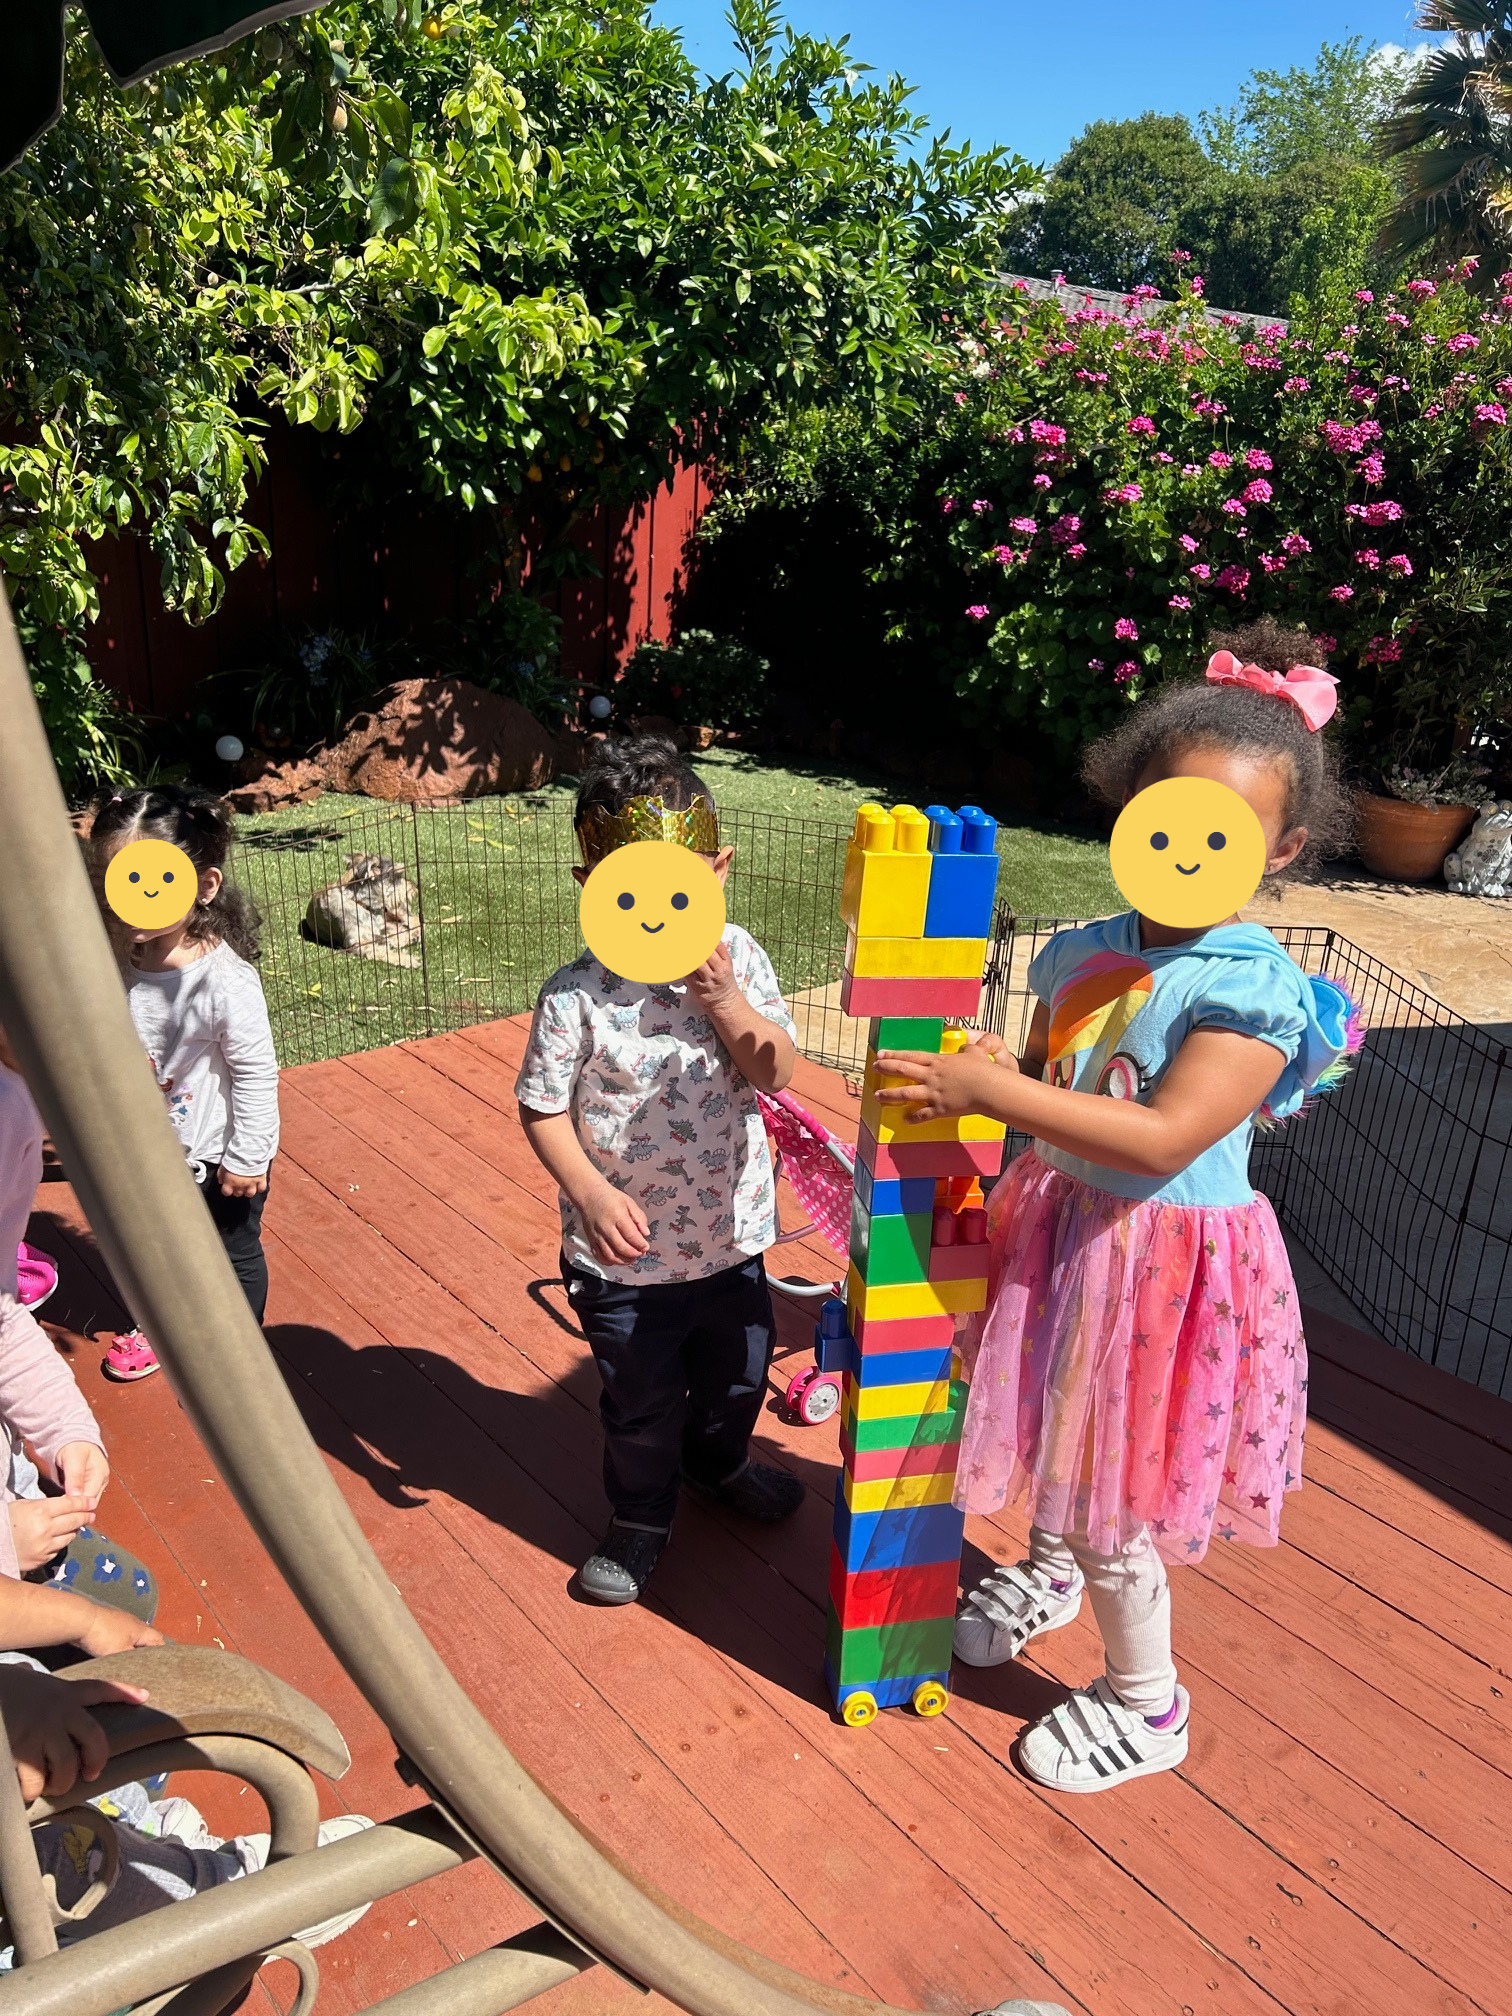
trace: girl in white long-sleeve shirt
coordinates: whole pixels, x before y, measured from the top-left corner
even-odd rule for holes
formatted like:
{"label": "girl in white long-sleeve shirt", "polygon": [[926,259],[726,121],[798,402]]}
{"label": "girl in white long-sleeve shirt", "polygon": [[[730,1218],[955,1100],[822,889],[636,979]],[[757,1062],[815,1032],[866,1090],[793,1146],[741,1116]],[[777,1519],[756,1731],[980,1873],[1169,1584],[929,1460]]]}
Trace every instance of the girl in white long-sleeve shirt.
{"label": "girl in white long-sleeve shirt", "polygon": [[[277,1065],[267,1011],[256,969],[258,919],[248,898],[225,881],[224,866],[234,834],[221,802],[202,790],[175,786],[114,793],[97,811],[91,837],[98,879],[118,849],[138,839],[167,840],[187,853],[199,877],[196,900],[187,917],[166,931],[129,930],[128,1000],[133,1021],[168,1103],[169,1113],[233,1267],[259,1323],[264,1314],[269,1280],[259,1231],[272,1161],[278,1146]],[[103,1368],[117,1379],[138,1379],[157,1369],[157,1358],[140,1331],[114,1337]]]}

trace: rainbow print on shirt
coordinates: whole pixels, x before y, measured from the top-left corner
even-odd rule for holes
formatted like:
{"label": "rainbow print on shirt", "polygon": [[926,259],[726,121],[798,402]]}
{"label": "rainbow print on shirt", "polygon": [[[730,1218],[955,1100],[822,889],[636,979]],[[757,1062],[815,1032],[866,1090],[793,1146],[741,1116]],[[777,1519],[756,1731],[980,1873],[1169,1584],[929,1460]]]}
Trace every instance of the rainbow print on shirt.
{"label": "rainbow print on shirt", "polygon": [[1050,1083],[1069,1088],[1074,1081],[1077,1057],[1106,1039],[1110,1046],[1117,1043],[1150,998],[1154,986],[1151,970],[1143,960],[1121,953],[1100,950],[1079,966],[1056,998],[1051,1014],[1047,1063]]}

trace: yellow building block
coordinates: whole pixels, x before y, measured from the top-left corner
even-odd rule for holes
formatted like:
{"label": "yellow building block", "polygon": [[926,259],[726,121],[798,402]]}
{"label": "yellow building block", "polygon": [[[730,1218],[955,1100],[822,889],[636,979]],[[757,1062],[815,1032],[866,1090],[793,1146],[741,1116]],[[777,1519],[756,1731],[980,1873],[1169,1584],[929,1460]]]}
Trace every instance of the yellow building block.
{"label": "yellow building block", "polygon": [[846,1469],[844,1476],[844,1492],[847,1504],[853,1513],[906,1509],[951,1502],[956,1481],[954,1472],[927,1476],[920,1475],[856,1482]]}
{"label": "yellow building block", "polygon": [[986,964],[987,940],[942,938],[896,938],[859,936],[853,932],[848,935],[844,968],[858,977],[895,978],[980,977]]}
{"label": "yellow building block", "polygon": [[953,1392],[959,1394],[958,1382],[941,1379],[904,1385],[861,1388],[848,1380],[843,1409],[844,1419],[850,1423],[883,1419],[910,1419],[947,1412],[953,1403]]}
{"label": "yellow building block", "polygon": [[852,1335],[859,1320],[884,1321],[980,1311],[986,1307],[987,1285],[984,1263],[983,1277],[866,1287],[854,1266],[849,1269],[845,1286],[845,1296]]}
{"label": "yellow building block", "polygon": [[917,808],[901,804],[890,813],[876,804],[859,807],[853,837],[847,848],[841,900],[841,919],[861,937],[923,939],[932,861],[928,848],[929,822]]}
{"label": "yellow building block", "polygon": [[896,1140],[912,1143],[1003,1141],[1008,1130],[1004,1122],[974,1114],[954,1116],[922,1123],[908,1121],[904,1116],[911,1110],[906,1104],[882,1104],[876,1096],[878,1087],[903,1087],[912,1082],[894,1074],[877,1072],[875,1052],[868,1052],[864,1077],[861,1122],[880,1144],[889,1144]]}

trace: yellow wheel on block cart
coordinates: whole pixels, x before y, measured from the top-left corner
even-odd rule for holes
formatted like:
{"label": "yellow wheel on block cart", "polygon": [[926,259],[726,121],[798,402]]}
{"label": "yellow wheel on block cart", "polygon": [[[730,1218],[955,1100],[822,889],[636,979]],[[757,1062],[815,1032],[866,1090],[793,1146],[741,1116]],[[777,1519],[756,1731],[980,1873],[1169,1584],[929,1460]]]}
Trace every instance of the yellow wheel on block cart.
{"label": "yellow wheel on block cart", "polygon": [[940,1715],[948,1704],[949,1696],[945,1687],[940,1682],[930,1681],[922,1684],[914,1693],[913,1704],[916,1712],[923,1717],[934,1717]]}
{"label": "yellow wheel on block cart", "polygon": [[875,1719],[878,1713],[878,1707],[875,1698],[868,1692],[860,1691],[847,1696],[841,1710],[842,1719],[848,1727],[864,1727]]}

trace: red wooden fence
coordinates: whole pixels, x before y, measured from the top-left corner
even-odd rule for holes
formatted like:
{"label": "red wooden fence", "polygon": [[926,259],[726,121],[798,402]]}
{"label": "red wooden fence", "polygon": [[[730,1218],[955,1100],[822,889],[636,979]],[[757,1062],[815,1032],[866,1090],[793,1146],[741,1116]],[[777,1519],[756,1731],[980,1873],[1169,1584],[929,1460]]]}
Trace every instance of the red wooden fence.
{"label": "red wooden fence", "polygon": [[[170,718],[188,709],[197,683],[213,672],[263,664],[285,630],[335,625],[356,633],[411,636],[420,652],[439,623],[459,621],[478,599],[479,583],[468,576],[466,548],[455,523],[420,508],[340,522],[322,504],[322,488],[329,478],[324,449],[313,437],[280,427],[272,434],[267,475],[252,498],[250,516],[270,538],[271,556],[249,561],[229,577],[223,605],[212,619],[197,629],[163,607],[154,559],[144,541],[132,535],[104,543],[93,555],[101,583],[101,614],[89,632],[89,657],[97,675],[138,713]],[[672,615],[686,584],[689,541],[707,500],[701,472],[688,465],[646,504],[594,513],[573,535],[593,571],[559,586],[549,601],[561,618],[562,668],[573,681],[594,686],[610,683],[640,640],[668,637]]]}

